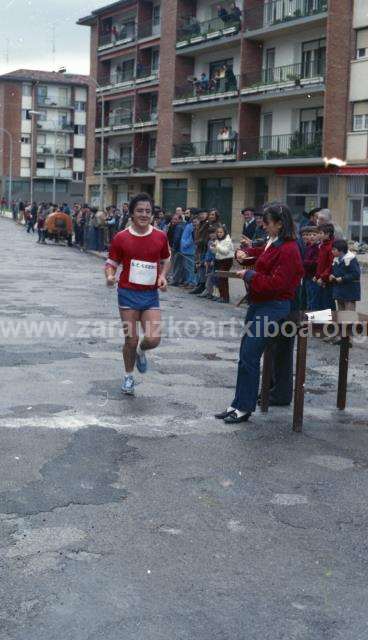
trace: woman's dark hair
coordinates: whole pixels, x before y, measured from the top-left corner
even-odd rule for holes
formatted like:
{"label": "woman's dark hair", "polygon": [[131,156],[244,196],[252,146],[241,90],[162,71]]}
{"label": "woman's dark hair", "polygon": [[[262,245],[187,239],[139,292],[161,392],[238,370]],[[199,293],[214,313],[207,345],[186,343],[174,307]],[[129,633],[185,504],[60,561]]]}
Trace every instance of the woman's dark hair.
{"label": "woman's dark hair", "polygon": [[342,239],[338,239],[333,242],[333,248],[337,249],[338,251],[344,253],[345,255],[348,251],[348,244],[346,240]]}
{"label": "woman's dark hair", "polygon": [[281,203],[274,203],[265,206],[264,211],[263,219],[265,223],[269,222],[270,220],[276,223],[280,222],[282,226],[278,234],[279,239],[287,241],[288,240],[296,240],[296,231],[295,226],[291,212],[288,206]]}
{"label": "woman's dark hair", "polygon": [[130,200],[129,207],[129,215],[133,217],[134,211],[138,203],[143,202],[149,202],[151,206],[152,210],[152,214],[154,211],[154,202],[152,198],[149,194],[145,193],[139,193],[134,197]]}

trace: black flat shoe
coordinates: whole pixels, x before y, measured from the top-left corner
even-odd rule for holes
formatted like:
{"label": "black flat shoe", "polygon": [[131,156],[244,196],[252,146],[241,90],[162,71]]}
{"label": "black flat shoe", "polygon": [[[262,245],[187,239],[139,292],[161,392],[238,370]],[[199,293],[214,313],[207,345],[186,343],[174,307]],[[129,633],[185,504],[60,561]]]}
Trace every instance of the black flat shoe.
{"label": "black flat shoe", "polygon": [[248,413],[238,418],[235,412],[231,412],[223,421],[227,424],[237,424],[241,423],[246,422],[248,421],[252,413]]}
{"label": "black flat shoe", "polygon": [[220,412],[222,413],[215,414],[214,418],[215,417],[217,419],[224,419],[235,412],[232,410],[233,411],[224,410],[226,411]]}

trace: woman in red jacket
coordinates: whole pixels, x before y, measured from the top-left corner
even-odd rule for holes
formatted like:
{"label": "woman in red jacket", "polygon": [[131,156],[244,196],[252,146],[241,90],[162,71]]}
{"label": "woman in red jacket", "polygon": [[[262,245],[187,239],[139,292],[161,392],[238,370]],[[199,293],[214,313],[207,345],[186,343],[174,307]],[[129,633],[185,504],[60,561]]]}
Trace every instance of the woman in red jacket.
{"label": "woman in red jacket", "polygon": [[[291,309],[291,304],[294,299],[304,273],[300,251],[296,239],[296,234],[291,212],[287,206],[280,204],[273,204],[266,207],[264,214],[264,225],[270,239],[255,261],[255,266],[238,273],[239,277],[243,278],[248,291],[250,304],[247,312],[245,333],[241,343],[236,390],[233,402],[224,412],[217,414],[216,418],[222,419],[228,424],[235,424],[247,421],[256,408],[259,389],[260,369],[260,361],[267,344],[267,325],[277,323],[287,318]],[[244,255],[241,251],[238,257],[240,262]]]}

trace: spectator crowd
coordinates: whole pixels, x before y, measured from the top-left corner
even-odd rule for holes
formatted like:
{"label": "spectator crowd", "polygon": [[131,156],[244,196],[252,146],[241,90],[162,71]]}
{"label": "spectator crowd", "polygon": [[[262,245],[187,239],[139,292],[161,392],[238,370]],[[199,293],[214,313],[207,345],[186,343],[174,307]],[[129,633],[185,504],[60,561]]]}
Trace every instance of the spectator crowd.
{"label": "spectator crowd", "polygon": [[[217,208],[208,210],[193,208],[184,209],[179,206],[172,215],[167,215],[162,208],[155,206],[153,225],[167,234],[172,254],[172,268],[170,276],[170,285],[187,290],[189,294],[227,305],[230,299],[228,273],[236,263],[241,264],[262,254],[268,242],[263,212],[247,206],[242,210],[243,226],[240,244],[237,250]],[[332,219],[330,210],[317,208],[304,213],[298,225],[298,243],[304,267],[304,278],[298,292],[298,308],[312,311],[328,309],[354,310],[361,295],[359,262],[344,238],[342,230]],[[104,211],[85,205],[76,204],[71,207],[65,203],[60,206],[49,203],[37,203],[12,202],[11,207],[13,218],[24,223],[28,234],[37,232],[37,242],[45,243],[47,239],[47,220],[51,214],[62,213],[70,219],[70,232],[67,238],[69,246],[73,244],[83,250],[106,251],[115,235],[130,225],[128,202],[120,207],[110,206]],[[3,196],[0,200],[0,209],[2,213],[7,207],[7,200]]]}

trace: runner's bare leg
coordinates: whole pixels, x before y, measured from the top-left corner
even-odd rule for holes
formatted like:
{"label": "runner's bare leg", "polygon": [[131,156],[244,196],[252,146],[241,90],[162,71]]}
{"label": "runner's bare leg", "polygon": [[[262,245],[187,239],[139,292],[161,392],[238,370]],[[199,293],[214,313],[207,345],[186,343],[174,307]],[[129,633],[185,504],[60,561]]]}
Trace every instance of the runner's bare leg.
{"label": "runner's bare leg", "polygon": [[140,319],[144,334],[144,337],[140,344],[140,348],[144,351],[152,350],[159,346],[161,339],[161,311],[158,309],[149,309],[142,312]]}
{"label": "runner's bare leg", "polygon": [[120,316],[123,323],[123,329],[125,337],[125,343],[123,347],[123,357],[127,376],[128,375],[133,373],[136,360],[136,353],[139,342],[139,322],[141,318],[142,312],[140,311],[129,309],[120,309]]}

